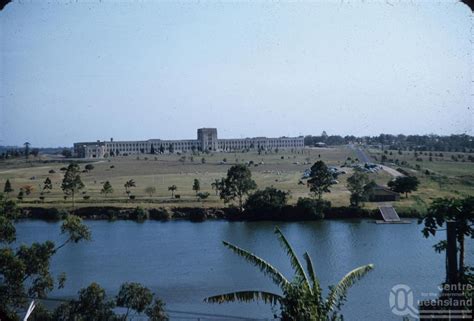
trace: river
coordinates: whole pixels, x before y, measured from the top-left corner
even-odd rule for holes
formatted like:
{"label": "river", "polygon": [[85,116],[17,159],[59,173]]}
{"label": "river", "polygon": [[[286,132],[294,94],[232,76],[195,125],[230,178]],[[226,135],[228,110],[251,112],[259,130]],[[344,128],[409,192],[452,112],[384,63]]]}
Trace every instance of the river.
{"label": "river", "polygon": [[[324,289],[340,280],[346,273],[358,266],[373,262],[376,268],[349,290],[348,299],[343,309],[346,321],[370,320],[402,320],[390,311],[389,296],[391,288],[398,284],[406,284],[412,289],[416,299],[422,299],[423,293],[437,293],[438,284],[443,280],[445,271],[445,254],[437,254],[432,247],[436,242],[445,237],[445,231],[433,238],[425,239],[421,233],[421,226],[414,221],[410,224],[375,224],[370,220],[326,220],[314,222],[286,223],[280,222],[238,222],[210,221],[199,223],[184,221],[163,222],[147,221],[143,223],[128,221],[86,221],[93,234],[93,241],[69,245],[61,250],[52,261],[53,273],[67,272],[66,288],[52,292],[51,297],[66,298],[75,296],[78,290],[96,281],[111,295],[115,295],[121,283],[128,281],[140,282],[148,287],[166,302],[173,320],[187,320],[200,314],[184,314],[179,311],[267,319],[273,318],[270,305],[249,303],[243,304],[231,303],[218,305],[202,303],[206,296],[240,290],[258,289],[270,291],[278,291],[269,279],[252,266],[223,246],[221,241],[225,240],[252,251],[280,269],[287,277],[291,277],[291,267],[274,234],[274,227],[278,224],[292,244],[299,256],[306,251],[312,256],[316,271]],[[18,241],[28,244],[35,241],[53,240],[59,242],[64,239],[60,234],[60,223],[28,220],[16,223]],[[471,242],[467,247],[467,262],[472,264],[474,255]],[[214,319],[201,315],[201,320],[224,320],[223,316]]]}

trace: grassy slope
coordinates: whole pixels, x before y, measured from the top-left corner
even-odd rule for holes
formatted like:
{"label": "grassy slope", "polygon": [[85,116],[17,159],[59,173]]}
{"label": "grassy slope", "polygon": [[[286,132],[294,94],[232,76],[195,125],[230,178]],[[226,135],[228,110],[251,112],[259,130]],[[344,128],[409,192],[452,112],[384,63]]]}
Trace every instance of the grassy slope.
{"label": "grassy slope", "polygon": [[[78,198],[78,206],[96,205],[145,206],[195,206],[216,207],[224,206],[210,186],[213,181],[225,176],[227,170],[232,164],[252,161],[265,164],[252,168],[253,177],[260,188],[271,186],[291,192],[290,203],[294,203],[301,196],[309,195],[307,187],[298,183],[302,173],[311,164],[320,159],[331,165],[341,165],[349,156],[353,157],[352,151],[345,147],[319,149],[307,149],[302,152],[281,151],[277,154],[273,153],[259,155],[255,152],[243,153],[218,153],[194,156],[194,162],[190,161],[191,153],[185,154],[186,162],[180,162],[180,155],[156,155],[156,161],[154,155],[141,155],[138,161],[135,156],[114,158],[93,163],[95,167],[92,172],[80,174],[86,186],[85,190],[90,197],[89,201],[82,200],[82,194]],[[423,162],[416,162],[412,152],[398,155],[397,150],[387,157],[407,161],[411,166],[404,168],[418,176],[421,182],[420,188],[407,199],[403,197],[396,207],[424,210],[432,198],[446,196],[473,195],[474,163],[466,162],[455,162],[451,160],[451,153],[444,153],[444,157],[434,157],[432,162],[428,161],[429,156],[422,155]],[[45,164],[38,161],[27,163],[23,160],[0,162],[0,188],[8,177],[11,181],[16,195],[21,186],[32,185],[35,190],[30,196],[26,196],[23,205],[31,205],[38,200],[40,189],[45,178],[50,177],[53,182],[53,191],[46,195],[46,202],[39,206],[70,206],[70,202],[65,202],[60,187],[63,174],[59,169],[66,165],[62,163]],[[349,205],[349,193],[345,187],[347,178],[351,171],[347,169],[348,175],[339,176],[339,184],[332,186],[332,193],[323,196],[337,206]],[[196,201],[192,185],[195,178],[201,181],[201,191],[211,193],[209,199],[202,203]],[[128,179],[135,179],[137,186],[132,192],[138,198],[132,202],[127,201],[123,185]],[[110,180],[115,192],[107,198],[99,194],[104,180]],[[382,171],[371,175],[379,184],[386,184],[392,177],[387,173]],[[171,199],[167,187],[174,184],[178,186],[176,193],[182,195],[180,200]],[[149,186],[154,186],[158,191],[151,197],[145,194],[144,189]],[[368,151],[380,159],[381,150]],[[428,176],[423,173],[425,168],[437,174]],[[367,208],[374,208],[376,204],[366,203]],[[415,164],[421,165],[421,170],[415,170]],[[49,169],[54,169],[56,174],[48,174]],[[201,163],[202,156],[206,159],[206,164]],[[225,157],[228,164],[220,164]]]}

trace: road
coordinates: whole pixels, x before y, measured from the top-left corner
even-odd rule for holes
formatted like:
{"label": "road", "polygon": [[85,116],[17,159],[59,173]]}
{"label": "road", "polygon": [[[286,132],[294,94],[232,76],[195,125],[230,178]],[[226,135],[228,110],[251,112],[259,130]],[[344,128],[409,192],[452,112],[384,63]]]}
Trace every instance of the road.
{"label": "road", "polygon": [[[350,148],[353,149],[357,156],[360,162],[365,163],[370,163],[374,162],[372,160],[363,149],[360,148],[353,145],[349,145]],[[387,166],[378,164],[381,168],[394,177],[404,176],[403,174],[392,168]]]}
{"label": "road", "polygon": [[372,161],[368,155],[362,149],[351,144],[349,147],[354,150],[360,162],[365,163],[371,163]]}

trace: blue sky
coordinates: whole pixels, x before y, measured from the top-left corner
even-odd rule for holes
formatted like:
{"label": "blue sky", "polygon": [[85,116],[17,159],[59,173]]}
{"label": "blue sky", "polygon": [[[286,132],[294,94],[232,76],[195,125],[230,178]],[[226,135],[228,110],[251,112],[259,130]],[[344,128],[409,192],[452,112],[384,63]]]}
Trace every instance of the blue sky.
{"label": "blue sky", "polygon": [[218,127],[219,137],[283,136],[318,134],[324,130],[331,134],[375,135],[381,133],[435,133],[440,134],[463,133],[473,134],[473,98],[472,15],[467,7],[455,1],[326,1],[291,3],[251,2],[49,1],[14,1],[0,13],[0,145],[21,144],[27,140],[34,146],[67,146],[76,141],[103,139],[194,138],[198,127]]}

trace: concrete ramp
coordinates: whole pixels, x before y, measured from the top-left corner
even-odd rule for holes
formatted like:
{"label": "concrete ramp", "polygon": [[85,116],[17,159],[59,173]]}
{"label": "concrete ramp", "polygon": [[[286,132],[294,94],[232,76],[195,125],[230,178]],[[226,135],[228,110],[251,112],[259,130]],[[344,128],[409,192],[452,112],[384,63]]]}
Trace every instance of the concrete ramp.
{"label": "concrete ramp", "polygon": [[396,222],[400,222],[400,218],[395,210],[392,206],[380,206],[379,209],[384,221],[388,223]]}

